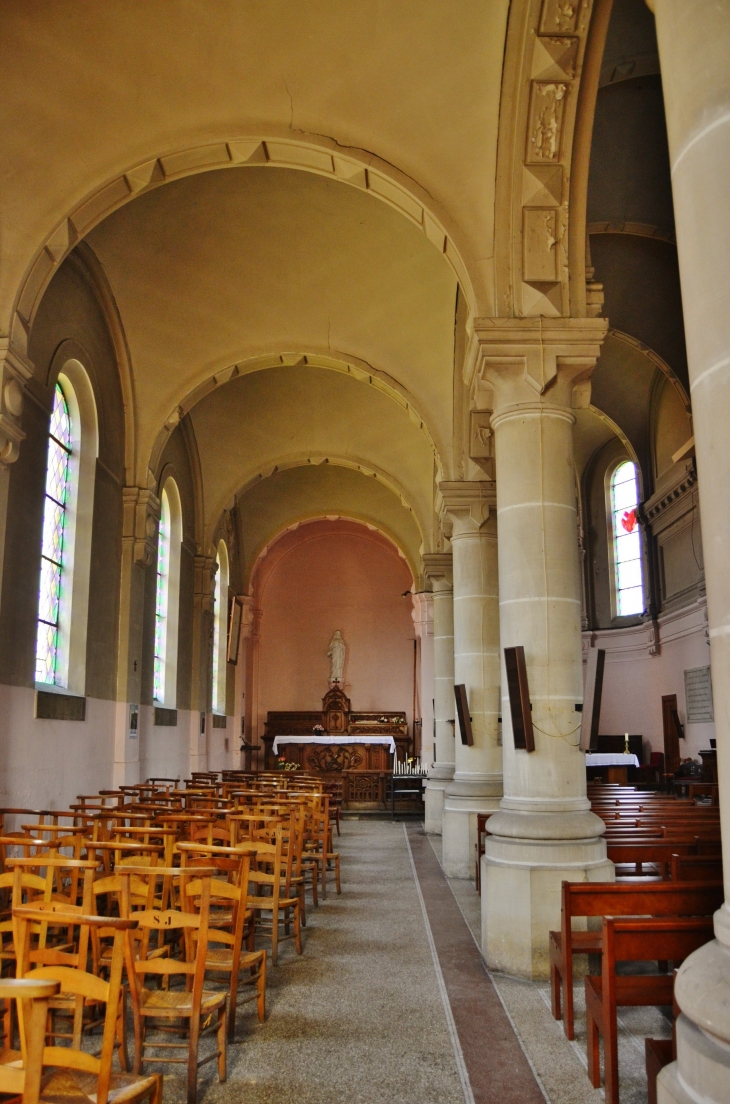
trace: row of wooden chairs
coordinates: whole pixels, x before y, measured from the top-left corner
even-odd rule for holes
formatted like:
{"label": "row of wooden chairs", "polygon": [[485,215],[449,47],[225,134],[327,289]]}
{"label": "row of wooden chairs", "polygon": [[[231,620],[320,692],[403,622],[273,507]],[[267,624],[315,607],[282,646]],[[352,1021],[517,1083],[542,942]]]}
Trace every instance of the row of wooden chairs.
{"label": "row of wooden chairs", "polygon": [[[138,1096],[136,1081],[123,1088],[124,1100],[161,1099],[161,1079],[142,1077],[146,1061],[187,1061],[189,1104],[195,1104],[199,1064],[217,1059],[219,1078],[225,1078],[227,1044],[234,1038],[237,1006],[255,999],[260,1021],[265,1015],[267,951],[255,947],[257,935],[268,931],[274,964],[281,938],[292,937],[298,954],[302,952],[301,927],[306,921],[306,892],[326,895],[328,873],[333,873],[340,893],[339,854],[333,849],[328,797],[313,780],[281,787],[278,779],[257,779],[251,795],[233,796],[245,781],[195,777],[183,788],[172,778],[80,797],[68,811],[0,809],[0,892],[13,907],[0,918],[0,965],[34,977],[47,970],[62,971],[60,992],[37,996],[49,1017],[49,1037],[71,1045],[43,1047],[41,1066],[50,1066],[57,1050],[87,1053],[80,1048],[84,1032],[99,1028],[100,987],[84,979],[87,992],[77,993],[63,983],[82,974],[110,985],[120,956],[127,975],[135,1037],[134,1071],[128,1075],[123,988],[117,993],[113,1045],[105,1077],[111,1078],[111,1055],[117,1051],[123,1076],[139,1077],[146,1087]],[[199,1037],[212,1031],[217,1037],[213,1053],[198,1058]],[[82,1066],[86,1104],[99,1071]],[[26,1015],[18,1016],[22,1054],[15,1061],[25,1063]],[[227,988],[208,989],[206,977],[228,977]],[[173,1041],[182,1019],[188,1023],[186,1043]],[[20,831],[8,831],[5,816],[22,817]],[[63,1033],[56,1022],[60,1014],[71,1018],[71,1030]],[[6,1044],[13,1036],[12,1016],[5,1015]],[[92,1089],[103,1104],[104,1091]]]}

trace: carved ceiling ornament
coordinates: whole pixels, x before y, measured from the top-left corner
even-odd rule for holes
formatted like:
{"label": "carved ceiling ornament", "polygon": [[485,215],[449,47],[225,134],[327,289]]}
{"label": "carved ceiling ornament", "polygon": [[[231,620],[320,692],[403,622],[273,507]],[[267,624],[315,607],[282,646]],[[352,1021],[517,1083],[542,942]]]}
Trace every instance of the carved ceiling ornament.
{"label": "carved ceiling ornament", "polygon": [[540,5],[526,1],[511,4],[503,81],[495,231],[497,314],[503,316],[568,316],[571,312],[569,276],[569,206],[576,116],[592,11],[596,0],[543,0]]}

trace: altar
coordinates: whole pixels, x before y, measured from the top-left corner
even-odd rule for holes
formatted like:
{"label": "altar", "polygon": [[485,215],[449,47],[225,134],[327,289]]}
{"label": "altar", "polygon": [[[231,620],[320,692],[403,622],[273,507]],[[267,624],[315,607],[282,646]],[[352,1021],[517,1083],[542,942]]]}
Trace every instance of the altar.
{"label": "altar", "polygon": [[[339,685],[334,684],[323,697],[321,711],[282,712],[270,711],[267,716],[265,733],[262,737],[265,749],[265,765],[267,770],[275,770],[281,757],[311,773],[324,775],[327,781],[342,784],[343,805],[348,808],[373,811],[389,807],[394,757],[403,761],[413,754],[405,711],[358,712],[352,711],[350,700]],[[321,726],[322,731],[314,732],[315,726]]]}

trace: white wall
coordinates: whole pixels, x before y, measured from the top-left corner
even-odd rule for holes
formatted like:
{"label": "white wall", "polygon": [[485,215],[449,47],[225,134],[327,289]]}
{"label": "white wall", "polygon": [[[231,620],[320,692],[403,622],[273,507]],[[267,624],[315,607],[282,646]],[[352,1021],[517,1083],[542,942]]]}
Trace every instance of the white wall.
{"label": "white wall", "polygon": [[[647,741],[653,751],[663,752],[662,695],[676,693],[680,720],[686,722],[684,670],[709,665],[710,650],[706,635],[705,604],[704,600],[659,618],[660,655],[650,656],[650,625],[644,624],[630,628],[583,633],[584,641],[607,650],[599,731],[603,734],[642,734],[645,741],[645,760],[648,756]],[[699,749],[709,749],[709,738],[716,736],[714,723],[685,724],[685,740],[680,742],[680,755],[697,759]]]}
{"label": "white wall", "polygon": [[67,810],[78,794],[92,794],[111,786],[115,702],[90,698],[86,698],[86,720],[82,722],[35,719],[35,693],[33,689],[0,685],[0,802],[5,806]]}

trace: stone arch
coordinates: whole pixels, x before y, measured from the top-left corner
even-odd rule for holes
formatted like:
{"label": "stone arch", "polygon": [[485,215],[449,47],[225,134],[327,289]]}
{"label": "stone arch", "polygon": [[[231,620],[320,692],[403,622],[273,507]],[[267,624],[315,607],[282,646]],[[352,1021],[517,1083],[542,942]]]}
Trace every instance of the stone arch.
{"label": "stone arch", "polygon": [[451,267],[468,301],[471,315],[475,308],[475,294],[468,268],[463,259],[465,248],[457,243],[459,234],[446,213],[418,184],[399,170],[369,152],[349,147],[344,149],[333,140],[323,136],[306,135],[296,138],[253,135],[230,137],[213,143],[158,154],[128,168],[89,193],[49,234],[36,254],[16,295],[11,322],[11,342],[16,352],[25,355],[29,330],[44,291],[57,268],[88,232],[110,214],[143,193],[173,180],[207,171],[255,166],[281,167],[315,173],[363,190],[390,206],[418,226]]}
{"label": "stone arch", "polygon": [[211,372],[204,381],[191,391],[176,405],[159,431],[146,464],[150,471],[155,471],[166,442],[170,435],[197,403],[212,391],[236,378],[271,368],[300,365],[324,368],[342,373],[382,392],[395,402],[424,435],[433,454],[437,479],[443,479],[445,443],[434,439],[426,422],[419,412],[410,393],[389,374],[359,359],[337,351],[325,354],[313,352],[275,352],[246,358]]}

